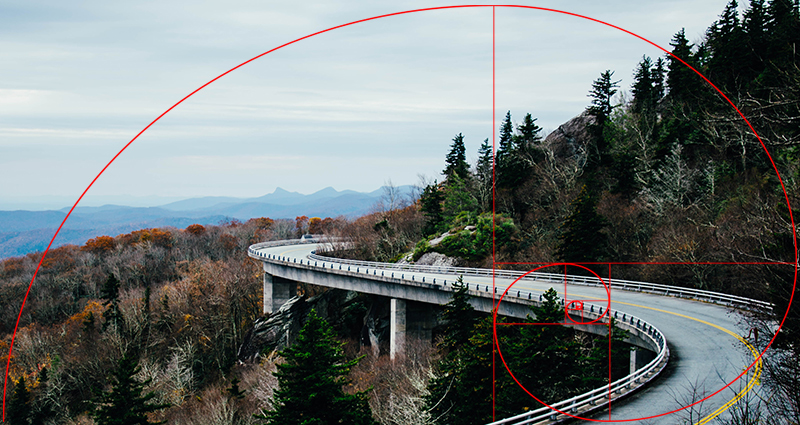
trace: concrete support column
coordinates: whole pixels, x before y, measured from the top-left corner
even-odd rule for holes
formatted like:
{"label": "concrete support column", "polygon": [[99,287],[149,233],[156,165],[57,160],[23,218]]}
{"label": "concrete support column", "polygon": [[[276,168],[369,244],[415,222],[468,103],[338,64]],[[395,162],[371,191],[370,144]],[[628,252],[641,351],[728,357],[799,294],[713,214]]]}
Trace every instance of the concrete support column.
{"label": "concrete support column", "polygon": [[407,317],[406,300],[392,298],[390,301],[390,358],[394,359],[399,355],[403,354],[404,352],[406,336],[406,321]]}
{"label": "concrete support column", "polygon": [[263,303],[263,314],[270,314],[279,310],[282,305],[297,294],[297,289],[296,282],[285,279],[265,273],[264,274]]}
{"label": "concrete support column", "polygon": [[269,314],[273,312],[273,276],[267,273],[264,273],[263,280],[263,314]]}
{"label": "concrete support column", "polygon": [[638,362],[637,360],[639,352],[638,349],[634,349],[630,351],[630,359],[629,374],[633,374],[638,368]]}

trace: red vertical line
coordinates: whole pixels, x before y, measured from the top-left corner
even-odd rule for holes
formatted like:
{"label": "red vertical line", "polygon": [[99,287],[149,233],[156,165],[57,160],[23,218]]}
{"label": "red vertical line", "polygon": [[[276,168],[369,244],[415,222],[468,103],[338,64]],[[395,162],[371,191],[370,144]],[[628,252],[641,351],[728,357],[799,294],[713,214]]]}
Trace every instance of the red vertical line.
{"label": "red vertical line", "polygon": [[[494,263],[496,262],[495,215],[495,187],[494,178],[496,157],[495,152],[495,136],[496,128],[495,124],[496,96],[495,83],[496,85],[495,60],[495,27],[495,13],[496,9],[493,5],[492,10],[492,122],[493,148],[492,153],[493,157],[493,216],[492,243],[493,247],[492,252],[493,265],[492,270],[492,288],[493,308],[498,312],[500,307],[495,304],[496,275]],[[492,345],[492,420],[495,421],[496,389],[496,346]],[[499,345],[499,338],[496,333],[496,325],[495,327],[495,343]],[[496,311],[493,315],[496,324]]]}
{"label": "red vertical line", "polygon": [[[612,329],[611,324],[611,316],[607,308],[607,313],[609,317],[608,343],[608,377],[609,387],[608,404],[609,420],[611,420],[611,357],[611,333]],[[608,272],[609,298],[609,306],[611,301],[610,292],[610,284],[611,264],[609,264],[608,267],[609,268]]]}
{"label": "red vertical line", "polygon": [[564,323],[567,323],[568,316],[567,309],[567,266],[565,263],[564,268],[564,310],[565,318]]}

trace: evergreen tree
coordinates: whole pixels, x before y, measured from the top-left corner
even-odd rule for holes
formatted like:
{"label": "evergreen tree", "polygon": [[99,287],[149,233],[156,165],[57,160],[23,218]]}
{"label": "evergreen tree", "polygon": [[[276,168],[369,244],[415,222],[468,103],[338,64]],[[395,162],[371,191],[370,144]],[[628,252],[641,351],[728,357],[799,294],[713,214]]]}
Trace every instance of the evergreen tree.
{"label": "evergreen tree", "polygon": [[659,135],[656,140],[653,158],[657,161],[661,161],[669,155],[676,145],[691,146],[686,152],[702,152],[708,145],[708,140],[699,129],[698,122],[703,121],[704,110],[710,99],[714,99],[711,89],[699,75],[675,58],[679,58],[694,68],[702,71],[706,48],[702,44],[698,49],[697,53],[693,52],[694,46],[687,40],[683,28],[673,38],[670,44],[673,48],[672,55],[668,56],[667,77],[667,83],[668,91],[666,95],[667,108],[664,119],[659,125]]}
{"label": "evergreen tree", "polygon": [[602,231],[606,224],[605,219],[596,212],[596,199],[589,192],[585,184],[572,204],[572,211],[561,226],[561,232],[556,250],[556,256],[563,261],[576,263],[601,261],[604,257],[607,243],[606,236]]}
{"label": "evergreen tree", "polygon": [[443,215],[442,204],[444,200],[444,195],[440,189],[438,184],[436,182],[425,187],[420,197],[420,209],[426,217],[426,222],[423,231],[424,235],[431,235],[437,233],[444,221]]}
{"label": "evergreen tree", "polygon": [[745,37],[739,19],[737,8],[738,4],[736,0],[730,0],[719,19],[709,30],[706,44],[709,50],[710,55],[708,63],[708,75],[713,83],[729,96],[735,94],[742,85],[739,73],[743,53],[745,49]]}
{"label": "evergreen tree", "polygon": [[264,418],[270,424],[293,425],[374,424],[368,403],[366,393],[345,394],[341,388],[348,383],[346,376],[359,359],[347,361],[342,352],[343,343],[336,341],[334,331],[325,320],[321,318],[312,310],[295,343],[280,353],[286,362],[278,365],[275,375],[278,379],[279,389],[275,391],[274,401],[275,411],[265,412]]}
{"label": "evergreen tree", "polygon": [[154,412],[170,406],[167,404],[155,404],[150,401],[156,396],[153,392],[142,394],[146,386],[150,384],[150,379],[140,383],[134,376],[139,373],[138,356],[128,353],[120,359],[117,369],[112,372],[111,381],[111,391],[103,393],[98,397],[93,415],[96,422],[100,425],[139,425],[156,424],[148,420],[147,413]]}
{"label": "evergreen tree", "polygon": [[613,154],[613,168],[611,174],[615,181],[611,189],[611,193],[620,194],[627,199],[632,199],[638,193],[639,187],[639,183],[636,177],[637,170],[641,165],[633,153],[625,149],[621,149]]}
{"label": "evergreen tree", "polygon": [[27,387],[24,375],[15,384],[6,409],[5,424],[12,425],[29,425],[31,418],[31,394]]}
{"label": "evergreen tree", "polygon": [[763,0],[751,0],[750,5],[744,13],[742,26],[745,33],[745,48],[740,68],[746,81],[751,81],[758,77],[764,70],[765,66],[764,58],[768,50],[768,42],[766,30],[767,15]]}
{"label": "evergreen tree", "polygon": [[469,302],[472,297],[468,293],[467,287],[463,282],[463,276],[459,276],[453,286],[453,294],[451,299],[444,307],[442,314],[442,319],[445,324],[443,335],[443,339],[439,348],[449,352],[459,348],[468,342],[470,335],[478,320],[478,314]]}
{"label": "evergreen tree", "polygon": [[488,144],[488,139],[485,139],[478,152],[478,157],[476,165],[476,173],[478,184],[479,201],[482,211],[490,211],[493,192],[493,188],[494,178],[493,173],[494,157],[492,145]]}
{"label": "evergreen tree", "polygon": [[[476,322],[472,328],[468,341],[461,348],[448,353],[438,366],[438,376],[432,379],[428,386],[429,393],[426,397],[426,407],[437,424],[456,425],[470,425],[478,423],[487,423],[492,421],[492,388],[493,384],[492,361],[492,353],[494,349],[494,342],[492,317],[488,316]],[[509,416],[520,411],[508,409],[507,397],[510,392],[515,399],[519,399],[521,391],[510,378],[501,363],[497,361],[494,385],[499,397],[495,406],[499,416]],[[507,326],[498,326],[498,337],[503,345],[512,344],[514,339],[509,337],[515,327]],[[503,322],[500,317],[497,322]]]}
{"label": "evergreen tree", "polygon": [[469,166],[466,161],[466,152],[463,135],[460,133],[454,137],[450,152],[446,155],[446,167],[443,173],[449,179],[452,175],[456,175],[463,180],[469,179]]}
{"label": "evergreen tree", "polygon": [[450,178],[444,190],[444,199],[442,211],[444,222],[449,223],[453,223],[456,217],[466,214],[468,216],[474,214],[478,208],[478,203],[469,189],[468,182],[461,179],[457,174],[453,174]]}
{"label": "evergreen tree", "polygon": [[608,383],[608,374],[603,372],[608,371],[609,365],[609,353],[611,357],[610,363],[611,381],[615,381],[629,374],[630,365],[630,352],[632,347],[624,341],[628,336],[628,332],[618,327],[614,318],[610,316],[610,324],[611,336],[609,341],[608,337],[595,337],[595,344],[587,360],[586,365],[588,372],[584,374],[586,382],[590,388],[595,388],[600,385]]}
{"label": "evergreen tree", "polygon": [[[582,365],[583,356],[580,345],[574,337],[575,331],[572,327],[556,325],[521,326],[519,342],[511,347],[514,351],[511,357],[512,365],[515,375],[520,382],[542,401],[549,403],[568,398],[589,389],[584,383],[586,370]],[[555,289],[549,288],[542,296],[541,305],[530,308],[536,317],[528,317],[528,322],[555,324],[565,322],[565,312]]]}
{"label": "evergreen tree", "polygon": [[594,118],[594,123],[590,124],[587,129],[592,136],[594,149],[590,154],[589,162],[596,166],[602,163],[605,158],[608,148],[608,144],[604,134],[606,125],[610,118],[615,105],[612,105],[612,98],[617,93],[616,89],[620,80],[612,82],[613,72],[609,70],[605,70],[598,79],[593,82],[591,91],[588,96],[592,98],[591,105],[587,109],[588,114]]}
{"label": "evergreen tree", "polygon": [[[663,63],[660,58],[655,65],[648,56],[644,56],[637,66],[632,87],[633,99],[631,103],[630,111],[633,115],[637,126],[636,132],[639,138],[648,145],[657,144],[657,137],[659,133],[658,106],[663,94]],[[626,160],[623,152],[616,152],[624,156],[616,155],[615,160]],[[627,172],[617,168],[613,173],[618,175]],[[615,161],[617,166],[622,165],[617,161]],[[607,126],[612,123],[609,119]]]}
{"label": "evergreen tree", "polygon": [[522,122],[517,128],[518,134],[515,141],[516,143],[517,149],[524,150],[528,147],[538,145],[542,139],[540,133],[542,129],[535,122],[537,118],[532,118],[531,114],[527,113]]}
{"label": "evergreen tree", "polygon": [[688,40],[685,35],[685,29],[681,29],[673,38],[670,43],[673,48],[671,52],[673,54],[668,56],[667,79],[668,96],[676,103],[681,103],[693,98],[694,94],[693,88],[696,88],[699,84],[700,77],[693,71],[678,60],[679,58],[691,66],[696,68],[692,50],[693,46]]}
{"label": "evergreen tree", "polygon": [[664,80],[666,72],[664,59],[658,58],[656,61],[651,74],[652,74],[654,101],[656,104],[664,97],[665,93],[665,82]]}
{"label": "evergreen tree", "polygon": [[245,391],[240,389],[239,386],[240,380],[235,376],[231,381],[231,386],[225,389],[225,393],[227,397],[231,404],[231,407],[233,419],[233,423],[235,424],[240,422],[240,408],[239,404],[240,400],[244,399],[245,395]]}
{"label": "evergreen tree", "polygon": [[500,129],[499,144],[497,151],[495,168],[497,184],[498,188],[512,188],[519,184],[524,177],[518,149],[515,142],[514,131],[510,111],[508,111]]}
{"label": "evergreen tree", "polygon": [[226,389],[225,391],[229,398],[238,400],[243,399],[246,391],[240,390],[239,386],[240,380],[236,377],[234,377],[231,382],[231,386]]}
{"label": "evergreen tree", "polygon": [[790,69],[800,63],[800,57],[797,53],[800,48],[800,14],[796,0],[771,0],[766,8],[767,16],[766,28],[768,36],[768,60],[771,64],[772,74],[776,76],[770,79],[775,80],[780,70]]}
{"label": "evergreen tree", "polygon": [[523,178],[528,176],[532,164],[537,163],[543,159],[544,155],[540,147],[542,139],[541,134],[542,128],[535,123],[536,119],[532,117],[530,113],[526,113],[522,123],[517,127],[518,133],[513,139],[516,152],[520,158],[519,172],[523,174]]}
{"label": "evergreen tree", "polygon": [[119,306],[119,294],[120,282],[114,275],[110,273],[101,291],[101,297],[105,300],[106,309],[103,314],[104,321],[103,325],[103,329],[105,329],[109,326],[115,326],[120,327],[123,325],[122,316]]}
{"label": "evergreen tree", "polygon": [[648,115],[655,112],[655,107],[657,100],[653,78],[653,66],[651,58],[647,56],[643,56],[637,67],[634,77],[632,88],[633,99],[631,103],[631,108],[634,113],[641,115]]}

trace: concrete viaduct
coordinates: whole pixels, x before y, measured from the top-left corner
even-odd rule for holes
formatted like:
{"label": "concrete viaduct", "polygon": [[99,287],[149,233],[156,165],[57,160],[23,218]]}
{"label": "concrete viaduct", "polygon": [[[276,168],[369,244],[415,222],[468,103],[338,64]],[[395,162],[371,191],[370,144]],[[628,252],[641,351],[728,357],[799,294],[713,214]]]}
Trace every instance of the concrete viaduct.
{"label": "concrete viaduct", "polygon": [[[771,308],[767,303],[723,294],[640,282],[606,280],[604,285],[598,279],[560,274],[533,273],[520,278],[523,273],[510,271],[389,264],[336,259],[314,254],[321,244],[298,240],[260,243],[248,249],[249,256],[262,262],[264,271],[264,313],[274,312],[295,295],[297,282],[390,297],[390,356],[402,353],[407,330],[429,331],[428,319],[418,313],[426,309],[409,307],[430,304],[443,305],[451,299],[452,285],[458,276],[462,276],[472,296],[472,304],[477,310],[489,313],[503,294],[503,300],[498,306],[498,314],[523,319],[530,313],[530,306],[538,304],[541,294],[551,287],[557,290],[566,310],[565,320],[578,330],[607,336],[609,318],[614,316],[618,326],[628,331],[628,342],[636,348],[631,355],[631,375],[582,395],[496,422],[494,424],[555,423],[571,419],[570,415],[613,423],[657,416],[640,422],[672,424],[690,417],[704,417],[697,423],[704,423],[723,413],[737,397],[746,392],[757,382],[761,367],[757,352],[740,334],[737,316],[730,314],[733,308]],[[711,396],[698,405],[680,409],[707,396]],[[750,364],[755,364],[743,376],[739,376]],[[646,385],[660,375],[656,383]]]}

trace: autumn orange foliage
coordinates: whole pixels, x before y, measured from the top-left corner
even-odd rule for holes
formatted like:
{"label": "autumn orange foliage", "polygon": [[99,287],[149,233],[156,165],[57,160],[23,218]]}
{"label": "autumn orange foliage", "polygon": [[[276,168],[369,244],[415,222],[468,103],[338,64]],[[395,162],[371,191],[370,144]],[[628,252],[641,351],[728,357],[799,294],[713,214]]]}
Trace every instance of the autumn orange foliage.
{"label": "autumn orange foliage", "polygon": [[97,254],[110,251],[114,249],[116,245],[115,239],[109,236],[100,236],[88,240],[85,245],[81,248],[82,250]]}
{"label": "autumn orange foliage", "polygon": [[205,227],[199,224],[193,224],[191,225],[190,225],[185,229],[187,232],[196,236],[202,235],[206,231]]}
{"label": "autumn orange foliage", "polygon": [[258,218],[253,218],[247,221],[246,224],[253,224],[259,229],[264,229],[264,230],[269,228],[274,224],[274,220],[270,218],[264,217]]}
{"label": "autumn orange foliage", "polygon": [[135,245],[144,242],[150,242],[154,245],[166,248],[171,248],[173,244],[173,237],[171,233],[161,229],[154,228],[150,229],[145,229],[134,231],[129,234],[124,234],[117,237],[120,242],[125,245]]}
{"label": "autumn orange foliage", "polygon": [[314,234],[321,233],[322,229],[321,225],[323,220],[319,217],[313,217],[309,219],[308,224],[308,232],[312,234]]}

